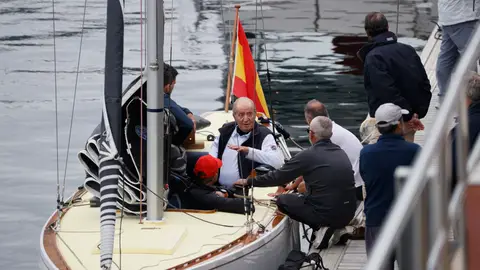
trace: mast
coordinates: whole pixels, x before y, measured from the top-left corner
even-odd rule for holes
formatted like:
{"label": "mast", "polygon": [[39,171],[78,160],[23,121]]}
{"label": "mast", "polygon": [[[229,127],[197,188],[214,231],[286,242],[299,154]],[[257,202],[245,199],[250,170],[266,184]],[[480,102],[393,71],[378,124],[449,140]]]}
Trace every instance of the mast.
{"label": "mast", "polygon": [[231,96],[232,75],[234,62],[234,59],[236,51],[236,50],[237,28],[238,24],[239,13],[240,5],[235,5],[236,12],[234,22],[232,35],[231,48],[229,60],[229,67],[227,81],[226,95],[224,111],[228,113]]}
{"label": "mast", "polygon": [[153,221],[163,219],[163,202],[162,200],[164,192],[164,164],[163,160],[164,146],[164,117],[163,66],[164,22],[163,1],[151,0],[147,0],[147,59],[148,63],[147,76],[147,140],[147,186],[149,190],[147,192],[147,219]]}
{"label": "mast", "polygon": [[99,166],[100,188],[100,218],[101,246],[100,263],[101,269],[110,269],[112,262],[116,216],[118,193],[118,181],[121,177],[120,172],[121,167],[118,158],[121,141],[122,115],[121,101],[122,95],[123,60],[124,40],[124,29],[123,6],[122,0],[108,0],[107,5],[107,22],[105,60],[104,97],[104,102],[102,112],[102,130],[100,140],[100,157]]}

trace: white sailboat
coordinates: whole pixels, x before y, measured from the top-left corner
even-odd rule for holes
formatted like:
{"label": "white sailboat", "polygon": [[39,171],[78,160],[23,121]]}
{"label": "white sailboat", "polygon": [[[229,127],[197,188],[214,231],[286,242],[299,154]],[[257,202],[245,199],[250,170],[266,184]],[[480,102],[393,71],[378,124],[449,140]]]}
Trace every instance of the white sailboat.
{"label": "white sailboat", "polygon": [[[87,175],[84,186],[54,212],[44,226],[40,239],[42,268],[50,269],[145,269],[277,269],[292,249],[300,247],[298,224],[287,217],[277,213],[275,204],[267,194],[273,192],[277,188],[255,188],[252,194],[256,211],[248,218],[243,215],[211,211],[171,208],[164,211],[165,166],[158,166],[164,163],[165,133],[170,131],[166,125],[162,91],[158,91],[163,84],[163,1],[147,1],[147,23],[148,61],[147,72],[135,80],[122,92],[123,48],[123,0],[108,0],[107,13],[107,31],[105,77],[105,94],[102,121],[87,141],[85,149],[79,153],[79,159],[84,166]],[[226,110],[209,112],[202,115],[206,126],[200,127],[186,146],[189,168],[200,155],[208,154],[214,137],[222,125],[234,119],[227,105]],[[145,109],[148,144],[146,159],[147,187],[143,185],[141,174],[144,158],[140,149],[147,146],[141,139],[145,136],[139,108],[148,103]],[[290,155],[284,138],[271,120],[265,124],[274,132],[286,160]],[[92,197],[100,197],[100,207],[90,207],[89,203]],[[227,86],[227,97],[231,91]]]}

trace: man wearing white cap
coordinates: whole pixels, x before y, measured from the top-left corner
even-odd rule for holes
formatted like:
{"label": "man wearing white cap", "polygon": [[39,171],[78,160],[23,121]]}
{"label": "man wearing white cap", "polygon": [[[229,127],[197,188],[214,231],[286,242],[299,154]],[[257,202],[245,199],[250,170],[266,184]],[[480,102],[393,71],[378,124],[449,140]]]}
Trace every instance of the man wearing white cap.
{"label": "man wearing white cap", "polygon": [[[382,224],[387,215],[394,200],[395,186],[394,172],[398,166],[406,166],[411,165],[417,153],[420,149],[420,145],[406,141],[403,136],[406,125],[403,120],[403,115],[409,114],[409,112],[392,103],[388,103],[380,105],[375,114],[376,126],[381,135],[375,144],[366,145],[360,152],[360,172],[365,184],[366,196],[364,203],[364,209],[366,217],[366,227],[365,236],[367,257],[379,234]],[[385,270],[394,270],[394,253],[392,255]]]}

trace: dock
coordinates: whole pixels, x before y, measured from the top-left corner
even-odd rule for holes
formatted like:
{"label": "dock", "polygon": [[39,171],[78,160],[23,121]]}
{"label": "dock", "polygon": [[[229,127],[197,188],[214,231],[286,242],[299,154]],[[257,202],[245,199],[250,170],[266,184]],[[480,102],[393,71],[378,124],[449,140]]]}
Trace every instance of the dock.
{"label": "dock", "polygon": [[[437,114],[436,106],[438,102],[438,91],[436,74],[435,72],[437,59],[440,49],[440,45],[441,41],[438,37],[437,31],[437,27],[434,28],[421,54],[421,59],[427,73],[432,89],[432,97],[427,115],[421,120],[425,127],[425,130],[419,131],[415,134],[415,143],[423,146],[425,140],[428,135],[429,130]],[[325,267],[331,270],[359,270],[364,269],[367,261],[365,242],[364,240],[349,240],[345,246],[334,246],[327,249],[320,253],[324,261]],[[456,256],[452,263],[457,266],[461,260]]]}

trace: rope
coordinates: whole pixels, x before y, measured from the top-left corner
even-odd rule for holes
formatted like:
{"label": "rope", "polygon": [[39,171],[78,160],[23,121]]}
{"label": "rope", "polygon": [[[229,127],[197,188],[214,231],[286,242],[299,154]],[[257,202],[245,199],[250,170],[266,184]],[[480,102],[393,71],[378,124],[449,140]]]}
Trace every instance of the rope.
{"label": "rope", "polygon": [[55,120],[56,142],[56,169],[57,173],[56,177],[57,193],[57,197],[56,201],[57,205],[57,217],[58,215],[57,223],[57,227],[59,224],[61,213],[60,206],[61,208],[60,199],[60,187],[59,164],[59,140],[58,117],[58,95],[57,78],[56,55],[56,36],[55,13],[55,0],[52,0],[52,17],[53,37],[53,41],[54,75],[54,88],[55,110]]}
{"label": "rope", "polygon": [[66,155],[64,175],[63,177],[62,190],[61,201],[63,204],[65,189],[66,177],[68,165],[70,147],[71,143],[71,139],[75,109],[76,100],[78,84],[79,72],[82,48],[84,32],[84,28],[86,15],[87,4],[87,0],[84,1],[84,6],[82,22],[80,37],[80,41],[77,61],[76,72],[73,101],[72,106],[70,123],[69,130],[67,149]]}

